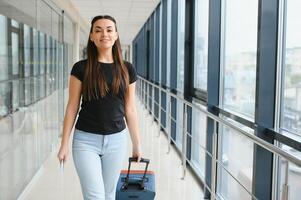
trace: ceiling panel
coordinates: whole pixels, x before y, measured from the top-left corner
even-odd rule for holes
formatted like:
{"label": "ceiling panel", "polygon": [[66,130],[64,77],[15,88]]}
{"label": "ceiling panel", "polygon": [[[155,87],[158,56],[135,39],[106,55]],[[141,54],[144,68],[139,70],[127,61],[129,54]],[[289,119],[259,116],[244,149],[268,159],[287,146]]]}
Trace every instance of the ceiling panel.
{"label": "ceiling panel", "polygon": [[121,39],[122,45],[128,45],[132,43],[132,41],[141,28],[144,23],[154,10],[160,1],[161,0],[71,0],[71,1],[80,14],[87,22],[89,24],[94,16],[107,14],[112,16],[116,19],[119,33]]}

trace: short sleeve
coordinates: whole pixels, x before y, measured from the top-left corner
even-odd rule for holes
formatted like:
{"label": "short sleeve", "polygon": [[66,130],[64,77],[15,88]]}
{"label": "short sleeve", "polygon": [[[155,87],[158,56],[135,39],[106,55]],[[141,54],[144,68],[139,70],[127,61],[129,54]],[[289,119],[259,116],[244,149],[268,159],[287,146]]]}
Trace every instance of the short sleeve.
{"label": "short sleeve", "polygon": [[84,62],[80,61],[76,63],[75,63],[71,70],[71,73],[70,74],[74,76],[81,81],[83,81],[84,77],[84,69],[85,65]]}
{"label": "short sleeve", "polygon": [[127,62],[125,62],[126,65],[128,69],[129,77],[129,84],[133,83],[138,79],[136,70],[132,65],[131,63]]}

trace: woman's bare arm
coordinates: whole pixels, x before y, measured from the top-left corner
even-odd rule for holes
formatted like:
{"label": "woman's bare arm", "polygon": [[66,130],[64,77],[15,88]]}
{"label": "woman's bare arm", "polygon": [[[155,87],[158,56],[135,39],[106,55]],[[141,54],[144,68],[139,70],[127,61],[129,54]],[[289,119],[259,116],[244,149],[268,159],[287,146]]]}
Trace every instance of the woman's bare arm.
{"label": "woman's bare arm", "polygon": [[60,149],[57,156],[60,162],[64,162],[67,160],[69,149],[69,140],[72,129],[79,109],[80,100],[82,87],[81,86],[82,82],[75,77],[71,75],[70,77],[69,84],[69,95],[68,102],[64,119],[63,132]]}
{"label": "woman's bare arm", "polygon": [[133,148],[133,156],[135,156],[139,158],[139,161],[141,157],[140,140],[139,129],[137,112],[135,102],[135,83],[131,83],[133,84],[130,84],[125,96],[125,116],[127,124],[130,134],[132,142]]}

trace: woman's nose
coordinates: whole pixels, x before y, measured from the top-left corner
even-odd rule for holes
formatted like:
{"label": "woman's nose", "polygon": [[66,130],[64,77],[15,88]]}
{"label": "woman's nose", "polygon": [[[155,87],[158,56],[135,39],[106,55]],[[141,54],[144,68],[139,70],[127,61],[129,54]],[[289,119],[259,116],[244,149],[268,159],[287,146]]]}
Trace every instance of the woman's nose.
{"label": "woman's nose", "polygon": [[108,34],[107,31],[102,31],[102,35],[106,36]]}

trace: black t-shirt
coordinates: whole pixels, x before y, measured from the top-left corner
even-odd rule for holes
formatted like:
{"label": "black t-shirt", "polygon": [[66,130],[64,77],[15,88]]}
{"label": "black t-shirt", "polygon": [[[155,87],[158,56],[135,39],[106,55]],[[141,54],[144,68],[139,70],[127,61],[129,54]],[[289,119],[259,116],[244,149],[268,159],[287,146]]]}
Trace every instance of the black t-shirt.
{"label": "black t-shirt", "polygon": [[[124,90],[120,90],[118,95],[113,94],[110,90],[103,98],[99,96],[99,99],[87,101],[82,98],[81,107],[78,119],[76,123],[75,128],[80,130],[97,134],[106,135],[116,133],[121,131],[125,128],[124,113],[125,115],[124,102]],[[71,74],[81,81],[83,81],[87,60],[82,60],[76,63],[75,63],[71,71]],[[98,67],[102,67],[109,89],[111,86],[113,77],[112,72],[113,63],[104,63],[98,62]],[[124,62],[127,67],[129,75],[129,85],[137,80],[137,76],[135,68],[133,67],[131,63],[124,61]]]}

